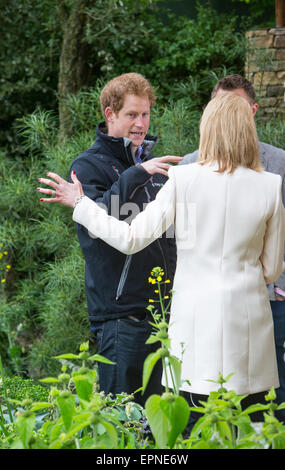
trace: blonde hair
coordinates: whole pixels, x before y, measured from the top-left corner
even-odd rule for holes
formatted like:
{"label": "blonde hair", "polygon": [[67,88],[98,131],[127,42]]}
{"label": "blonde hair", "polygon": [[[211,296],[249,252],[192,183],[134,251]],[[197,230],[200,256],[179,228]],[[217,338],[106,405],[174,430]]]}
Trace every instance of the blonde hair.
{"label": "blonde hair", "polygon": [[100,96],[101,111],[104,116],[106,107],[111,107],[116,114],[123,108],[125,97],[128,94],[139,96],[147,96],[150,103],[150,107],[154,106],[156,99],[153,88],[148,81],[143,75],[136,73],[127,73],[116,77],[107,83],[103,89]]}
{"label": "blonde hair", "polygon": [[229,92],[213,98],[206,107],[203,113],[200,124],[199,162],[202,164],[218,162],[218,172],[226,172],[233,173],[238,166],[242,166],[257,171],[262,171],[259,153],[258,139],[252,110],[249,104],[245,99],[234,93]]}

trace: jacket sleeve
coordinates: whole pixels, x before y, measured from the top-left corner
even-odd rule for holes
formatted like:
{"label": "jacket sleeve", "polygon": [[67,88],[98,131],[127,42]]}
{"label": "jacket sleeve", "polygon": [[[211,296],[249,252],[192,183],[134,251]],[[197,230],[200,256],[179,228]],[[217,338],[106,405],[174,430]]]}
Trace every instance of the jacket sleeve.
{"label": "jacket sleeve", "polygon": [[[285,291],[285,267],[284,270],[280,277],[276,280],[274,284],[278,287],[284,291]],[[282,193],[283,207],[285,204],[285,176],[283,176],[282,187]],[[285,260],[285,245],[284,247],[284,262]]]}
{"label": "jacket sleeve", "polygon": [[281,275],[284,270],[284,253],[285,231],[285,211],[282,203],[281,188],[281,176],[278,177],[279,183],[277,186],[277,191],[273,213],[267,221],[267,226],[265,234],[263,251],[260,259],[263,267],[264,278],[267,284],[274,282]]}
{"label": "jacket sleeve", "polygon": [[120,221],[113,217],[108,215],[106,211],[88,197],[84,197],[75,208],[73,214],[73,220],[87,228],[89,233],[94,237],[100,238],[114,248],[126,254],[131,254],[140,251],[162,235],[170,226],[173,222],[175,217],[175,180],[172,167],[169,171],[169,180],[157,194],[156,199],[149,203],[144,210],[137,215],[132,221],[130,225],[126,222]]}
{"label": "jacket sleeve", "polygon": [[200,151],[196,150],[192,153],[184,155],[183,160],[180,161],[179,164],[180,165],[186,164],[193,163],[198,161],[199,153],[199,152]]}

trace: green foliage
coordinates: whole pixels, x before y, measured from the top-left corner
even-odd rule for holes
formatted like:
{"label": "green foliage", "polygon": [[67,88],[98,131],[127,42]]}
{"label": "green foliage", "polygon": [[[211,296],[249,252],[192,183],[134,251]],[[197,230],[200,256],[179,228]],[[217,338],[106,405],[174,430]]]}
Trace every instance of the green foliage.
{"label": "green foliage", "polygon": [[[22,401],[28,398],[33,401],[46,401],[48,398],[48,392],[47,388],[41,385],[32,379],[24,379],[19,376],[14,376],[12,377],[5,377],[5,381],[6,391],[9,398],[15,400]],[[4,395],[3,394],[3,383],[0,382],[0,396]]]}
{"label": "green foliage", "polygon": [[70,374],[64,364],[58,377],[48,377],[41,380],[50,387],[49,396],[36,396],[35,399],[18,397],[15,399],[9,396],[9,390],[6,385],[5,398],[10,404],[10,419],[6,418],[0,403],[0,447],[16,449],[49,449],[124,448],[141,448],[144,444],[142,407],[132,401],[132,396],[121,394],[114,399],[96,391],[97,374],[95,369],[86,367],[88,363],[99,362],[112,363],[98,354],[92,355],[89,351],[89,345],[87,341],[81,344],[79,354],[70,353],[59,355],[55,359],[68,361],[72,366]]}
{"label": "green foliage", "polygon": [[11,160],[4,152],[0,155],[0,175],[4,177],[2,186],[0,240],[8,254],[8,264],[13,267],[6,273],[5,286],[5,297],[0,306],[0,330],[6,341],[3,345],[2,355],[9,364],[9,370],[19,372],[28,370],[30,374],[39,376],[42,370],[50,371],[54,366],[50,360],[52,344],[57,344],[60,352],[67,344],[75,346],[89,335],[88,319],[84,289],[84,265],[76,237],[75,228],[68,211],[63,211],[58,207],[46,208],[41,205],[37,191],[37,179],[51,169],[66,177],[71,162],[79,152],[80,143],[58,146],[54,128],[54,121],[50,113],[38,110],[22,119],[18,124],[23,144],[29,152],[26,158],[12,163],[9,172],[7,167]]}
{"label": "green foliage", "polygon": [[275,0],[232,0],[233,3],[247,4],[249,10],[249,14],[251,17],[251,21],[256,25],[260,27],[275,27]]}
{"label": "green foliage", "polygon": [[[170,97],[176,99],[182,97],[200,103],[205,102],[214,79],[214,74],[219,75],[232,71],[238,72],[242,71],[244,58],[244,32],[246,25],[244,21],[230,15],[219,15],[213,8],[198,6],[197,19],[193,20],[172,15],[162,8],[159,1],[140,0],[135,3],[131,0],[97,0],[86,10],[87,21],[83,28],[83,41],[88,43],[90,50],[88,57],[89,74],[83,84],[93,87],[99,82],[104,83],[115,75],[131,71],[135,71],[145,74],[157,88],[161,101],[167,103]],[[59,5],[51,0],[35,1],[32,6],[28,0],[13,1],[8,3],[3,0],[1,5],[3,33],[0,40],[2,59],[0,67],[1,79],[0,88],[1,104],[0,121],[1,125],[0,142],[9,143],[9,149],[16,155],[24,155],[26,150],[13,125],[16,119],[31,113],[36,109],[52,110],[57,113],[57,96],[59,61],[63,38],[61,24],[64,20],[64,15],[59,15]],[[76,7],[76,2],[63,2],[67,12]],[[85,116],[80,117],[86,121],[89,117],[91,111],[87,110]],[[84,91],[89,94],[89,88]]]}
{"label": "green foliage", "polygon": [[[116,47],[116,55],[117,59],[116,73],[123,73],[130,70],[142,73],[150,79],[151,83],[156,86],[159,98],[164,103],[168,103],[170,97],[175,100],[180,98],[198,105],[204,104],[208,100],[209,94],[217,77],[231,72],[242,73],[244,64],[245,52],[245,43],[244,32],[248,24],[246,20],[235,16],[218,14],[216,10],[208,6],[197,5],[197,18],[193,20],[183,17],[177,17],[169,12],[165,22],[159,18],[144,16],[145,29],[152,33],[148,36],[142,36],[135,55],[130,53],[129,65],[126,50],[127,39]],[[108,51],[115,46],[112,42]]]}
{"label": "green foliage", "polygon": [[[163,273],[160,267],[153,269],[149,281],[156,286],[157,299],[151,299],[150,309],[154,320],[154,333],[149,337],[149,342],[160,342],[161,346],[158,350],[158,355],[162,359],[165,374],[171,376],[171,385],[166,380],[166,389],[162,396],[152,395],[147,399],[145,409],[132,401],[133,397],[122,394],[112,397],[97,390],[97,370],[91,364],[95,362],[113,363],[98,354],[90,354],[88,341],[81,344],[78,354],[71,353],[61,354],[54,358],[64,363],[57,377],[46,377],[40,381],[51,387],[47,397],[47,390],[35,387],[28,381],[17,378],[10,380],[6,378],[0,360],[0,370],[2,381],[2,400],[0,400],[0,448],[27,449],[154,449],[285,449],[285,426],[273,416],[276,410],[285,408],[285,403],[278,405],[274,402],[276,395],[273,388],[266,395],[267,405],[256,404],[243,409],[240,402],[247,395],[239,396],[232,390],[227,390],[224,386],[232,374],[225,378],[220,375],[216,382],[218,390],[210,393],[207,401],[200,401],[200,407],[191,408],[179,393],[180,383],[180,374],[179,367],[173,374],[173,364],[177,365],[178,361],[171,362],[170,343],[166,318],[168,313],[169,299],[162,296]],[[197,421],[189,436],[184,433],[191,410],[201,413],[201,418]],[[250,415],[256,411],[264,411],[264,422],[256,423],[251,422]],[[144,373],[149,377],[154,365],[153,361],[146,360]],[[145,417],[153,435],[145,439],[144,430]],[[155,308],[156,301],[161,307],[162,314],[158,314]],[[144,376],[143,390],[147,383]],[[21,390],[16,389],[21,384]]]}
{"label": "green foliage", "polygon": [[26,0],[12,0],[8,2],[0,0],[2,33],[0,39],[1,60],[0,65],[0,74],[1,78],[0,85],[1,108],[0,115],[0,142],[8,141],[14,151],[19,152],[16,136],[11,125],[15,118],[20,117],[24,114],[33,112],[38,105],[50,109],[56,105],[56,94],[58,67],[58,60],[60,48],[61,35],[59,26],[59,18],[56,12],[57,7],[54,1],[44,0],[33,2]]}

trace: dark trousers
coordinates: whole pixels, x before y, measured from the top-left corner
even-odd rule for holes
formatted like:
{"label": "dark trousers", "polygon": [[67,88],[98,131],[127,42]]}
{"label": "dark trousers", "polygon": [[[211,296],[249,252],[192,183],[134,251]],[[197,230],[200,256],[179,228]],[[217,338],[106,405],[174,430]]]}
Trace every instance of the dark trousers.
{"label": "dark trousers", "polygon": [[[285,301],[271,301],[271,306],[273,318],[274,328],[275,342],[277,361],[280,386],[276,391],[277,396],[276,401],[279,404],[285,402]],[[276,417],[281,421],[285,422],[285,410],[276,410]]]}
{"label": "dark trousers", "polygon": [[[153,328],[149,323],[152,319],[149,313],[142,317],[135,314],[132,316],[115,320],[110,320],[103,322],[92,323],[91,330],[94,334],[98,347],[98,353],[116,363],[115,365],[111,365],[98,362],[100,390],[115,395],[124,392],[130,395],[142,386],[143,366],[145,359],[151,352],[155,352],[160,346],[158,342],[151,345],[144,344],[151,334]],[[162,364],[159,360],[154,368],[148,385],[143,396],[140,391],[134,395],[134,400],[138,403],[144,406],[146,399],[152,394],[163,394],[163,388],[161,384],[162,370]]]}

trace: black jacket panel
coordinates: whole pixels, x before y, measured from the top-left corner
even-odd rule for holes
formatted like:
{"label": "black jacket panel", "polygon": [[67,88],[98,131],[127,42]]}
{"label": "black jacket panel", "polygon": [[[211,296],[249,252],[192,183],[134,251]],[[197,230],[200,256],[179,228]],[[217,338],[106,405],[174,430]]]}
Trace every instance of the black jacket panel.
{"label": "black jacket panel", "polygon": [[[164,235],[140,252],[132,255],[125,255],[111,247],[100,239],[91,237],[83,226],[76,224],[79,242],[85,259],[85,283],[89,316],[91,322],[117,318],[136,313],[145,313],[149,298],[158,297],[154,292],[154,286],[147,281],[154,266],[161,266],[164,270],[166,279],[170,279],[172,283],[164,285],[166,295],[171,288],[176,267],[176,246],[174,237]],[[151,175],[140,165],[136,165],[132,154],[131,143],[122,138],[114,138],[105,134],[98,125],[96,141],[90,148],[81,154],[73,161],[70,171],[75,171],[83,186],[84,193],[93,200],[103,205],[109,213],[121,220],[129,221],[151,201],[166,181],[166,177],[160,174]],[[151,149],[155,143],[155,138],[147,136],[143,154],[141,158],[145,161],[152,158]]]}

